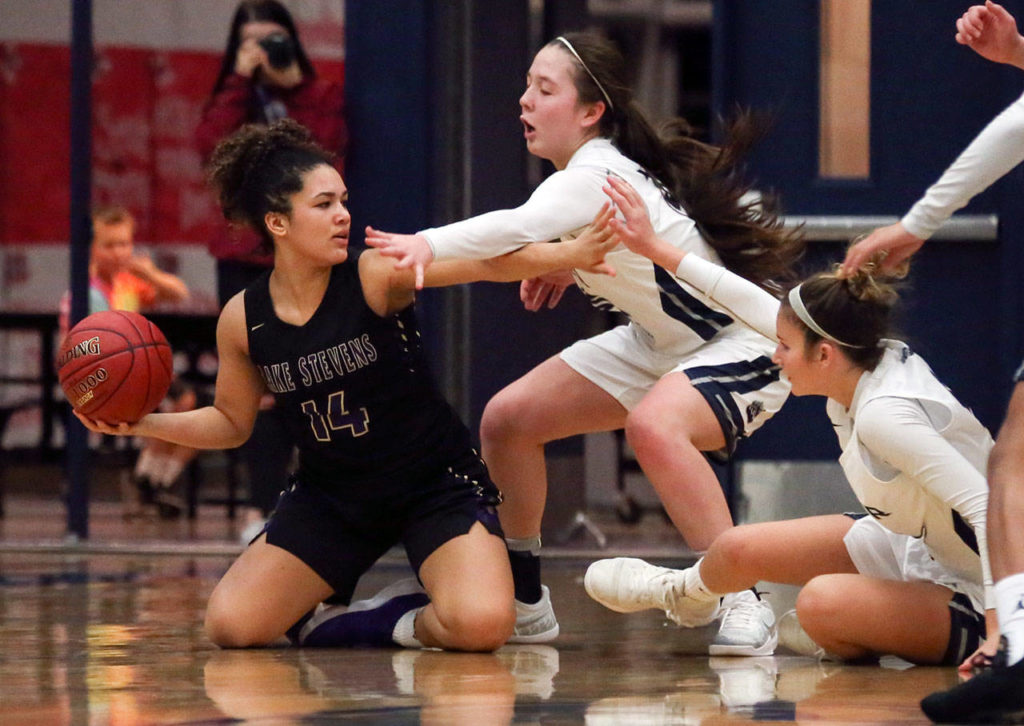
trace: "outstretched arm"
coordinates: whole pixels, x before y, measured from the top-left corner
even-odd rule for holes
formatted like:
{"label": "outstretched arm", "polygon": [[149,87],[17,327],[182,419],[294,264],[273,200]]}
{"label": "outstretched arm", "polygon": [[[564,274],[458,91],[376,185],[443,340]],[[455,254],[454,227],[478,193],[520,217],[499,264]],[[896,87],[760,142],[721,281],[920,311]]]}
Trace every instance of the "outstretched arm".
{"label": "outstretched arm", "polygon": [[[425,274],[422,284],[428,287],[439,287],[478,281],[511,282],[541,275],[557,270],[575,268],[597,273],[615,275],[614,270],[604,260],[606,254],[621,243],[607,223],[615,213],[610,204],[605,204],[584,233],[573,239],[558,243],[537,243],[529,244],[513,252],[484,260],[451,260],[434,263]],[[383,254],[370,249],[360,257],[360,275],[366,300],[372,309],[382,315],[401,309],[412,302],[415,290],[420,287],[413,272],[407,269],[397,269]],[[367,236],[374,231],[368,227]]]}
{"label": "outstretched arm", "polygon": [[[987,125],[942,176],[898,223],[877,229],[850,248],[842,266],[842,274],[849,275],[874,259],[883,271],[891,272],[909,259],[954,212],[967,204],[971,199],[1024,160],[1024,95]],[[1024,38],[1018,33],[1014,17],[995,2],[970,7],[957,22],[957,42],[968,46],[987,59],[1024,68]]]}
{"label": "outstretched arm", "polygon": [[1024,160],[1024,96],[1021,96],[987,125],[897,225],[881,228],[851,247],[843,264],[843,274],[850,274],[884,250],[887,254],[881,264],[882,270],[891,271],[908,258],[957,210]]}
{"label": "outstretched arm", "polygon": [[533,242],[549,242],[588,225],[605,200],[601,191],[602,177],[591,169],[566,169],[554,173],[542,182],[524,204],[513,209],[497,210],[439,227],[423,230],[415,235],[386,233],[374,229],[365,241],[386,256],[397,258],[396,269],[414,269],[418,288],[424,283],[422,273],[431,263],[457,259],[486,259],[500,256]]}

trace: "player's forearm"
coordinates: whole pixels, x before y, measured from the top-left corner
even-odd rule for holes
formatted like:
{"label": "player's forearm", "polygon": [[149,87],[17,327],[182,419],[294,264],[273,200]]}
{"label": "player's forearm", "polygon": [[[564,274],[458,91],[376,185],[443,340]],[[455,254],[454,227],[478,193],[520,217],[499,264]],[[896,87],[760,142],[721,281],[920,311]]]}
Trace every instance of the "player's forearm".
{"label": "player's forearm", "polygon": [[433,264],[425,272],[425,286],[436,287],[481,281],[492,282],[517,282],[558,270],[574,268],[577,259],[569,243],[533,243],[507,254],[483,260],[450,260]]}
{"label": "player's forearm", "polygon": [[687,254],[682,259],[677,268],[670,271],[679,279],[687,283],[739,322],[773,341],[777,341],[776,320],[781,303],[770,294],[753,283],[721,266],[692,254]]}
{"label": "player's forearm", "polygon": [[606,200],[601,188],[605,177],[584,172],[559,171],[547,178],[523,205],[513,209],[497,210],[454,223],[420,232],[429,242],[436,261],[455,259],[488,259],[511,252],[529,243],[550,241],[588,225]]}
{"label": "player's forearm", "polygon": [[486,260],[480,261],[482,275],[481,279],[496,282],[515,282],[535,277],[559,270],[570,269],[581,264],[576,242],[567,243],[535,243],[527,245],[514,252]]}
{"label": "player's forearm", "polygon": [[133,433],[140,436],[157,438],[172,443],[198,449],[222,449],[235,448],[245,442],[251,434],[253,421],[239,414],[229,414],[213,406],[207,406],[191,411],[176,413],[153,413],[143,418],[135,427]]}

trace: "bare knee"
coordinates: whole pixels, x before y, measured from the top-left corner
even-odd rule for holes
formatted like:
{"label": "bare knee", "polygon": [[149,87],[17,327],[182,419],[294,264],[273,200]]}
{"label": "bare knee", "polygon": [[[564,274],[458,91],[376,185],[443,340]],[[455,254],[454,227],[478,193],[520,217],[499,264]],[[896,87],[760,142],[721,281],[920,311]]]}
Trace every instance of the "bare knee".
{"label": "bare knee", "polygon": [[461,602],[449,612],[436,612],[437,617],[445,631],[446,647],[456,650],[490,652],[504,645],[512,634],[515,622],[515,611],[511,602],[495,600],[475,603]]}
{"label": "bare knee", "polygon": [[801,590],[797,598],[796,605],[797,616],[802,627],[815,641],[827,648],[840,616],[841,616],[844,599],[828,574],[812,578]]}
{"label": "bare knee", "polygon": [[485,447],[518,439],[529,433],[530,427],[526,425],[523,415],[525,404],[521,398],[514,390],[504,389],[491,398],[486,405],[481,419],[480,436]]}
{"label": "bare knee", "polygon": [[744,571],[750,563],[756,561],[757,549],[748,535],[749,528],[745,526],[737,526],[726,530],[716,537],[710,547],[706,557],[713,557],[717,565],[732,573]]}
{"label": "bare knee", "polygon": [[204,621],[204,628],[208,638],[216,645],[222,648],[242,648],[268,645],[281,634],[269,632],[265,624],[260,622],[257,617],[248,617],[237,609],[232,607],[224,599],[217,597],[216,590],[208,604]]}
{"label": "bare knee", "polygon": [[681,432],[671,429],[658,414],[655,406],[642,402],[641,404],[627,415],[625,426],[625,434],[627,439],[637,456],[641,458],[660,452],[671,438],[673,444],[678,444]]}

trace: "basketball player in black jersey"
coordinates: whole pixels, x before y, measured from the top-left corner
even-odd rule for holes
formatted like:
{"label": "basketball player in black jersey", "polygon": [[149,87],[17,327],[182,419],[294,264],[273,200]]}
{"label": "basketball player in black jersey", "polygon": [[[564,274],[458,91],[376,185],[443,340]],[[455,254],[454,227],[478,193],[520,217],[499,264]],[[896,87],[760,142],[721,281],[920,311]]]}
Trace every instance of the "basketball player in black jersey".
{"label": "basketball player in black jersey", "polygon": [[[249,436],[263,391],[273,392],[300,452],[299,467],[265,529],[230,568],[212,592],[205,620],[208,636],[221,647],[265,646],[286,635],[301,645],[399,645],[487,651],[501,646],[512,635],[515,616],[511,570],[495,508],[501,499],[460,420],[439,393],[428,371],[413,312],[414,272],[399,270],[377,252],[348,250],[350,223],[346,186],[325,153],[296,122],[286,120],[271,126],[247,126],[217,146],[209,166],[226,218],[254,227],[274,250],[274,269],[225,305],[217,325],[219,368],[213,405],[183,413],[148,415],[135,425],[112,425],[81,418],[90,429],[104,433],[153,437],[197,448],[235,448]],[[480,280],[515,281],[567,266],[609,272],[602,258],[618,241],[607,233],[588,232],[572,243],[534,245],[493,260],[440,263],[427,270],[426,285],[440,286]],[[386,550],[402,542],[421,583],[399,583],[372,599],[346,609],[358,579]]]}

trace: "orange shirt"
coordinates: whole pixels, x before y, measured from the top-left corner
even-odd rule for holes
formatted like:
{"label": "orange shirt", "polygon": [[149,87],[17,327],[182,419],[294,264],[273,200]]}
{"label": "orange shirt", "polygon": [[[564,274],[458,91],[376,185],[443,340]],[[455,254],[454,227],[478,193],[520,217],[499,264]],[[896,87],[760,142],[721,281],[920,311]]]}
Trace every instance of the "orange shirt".
{"label": "orange shirt", "polygon": [[[126,270],[122,270],[116,274],[110,286],[98,278],[93,278],[90,283],[92,287],[98,290],[108,302],[108,309],[135,312],[140,312],[143,308],[152,304],[156,298],[156,290],[152,285]],[[90,313],[98,311],[90,309]]]}
{"label": "orange shirt", "polygon": [[[152,304],[156,298],[156,290],[152,285],[128,271],[119,271],[110,284],[95,276],[90,279],[88,314],[109,310],[122,310],[138,312]],[[70,295],[66,292],[59,303],[59,321],[62,334],[68,330],[70,315]]]}

